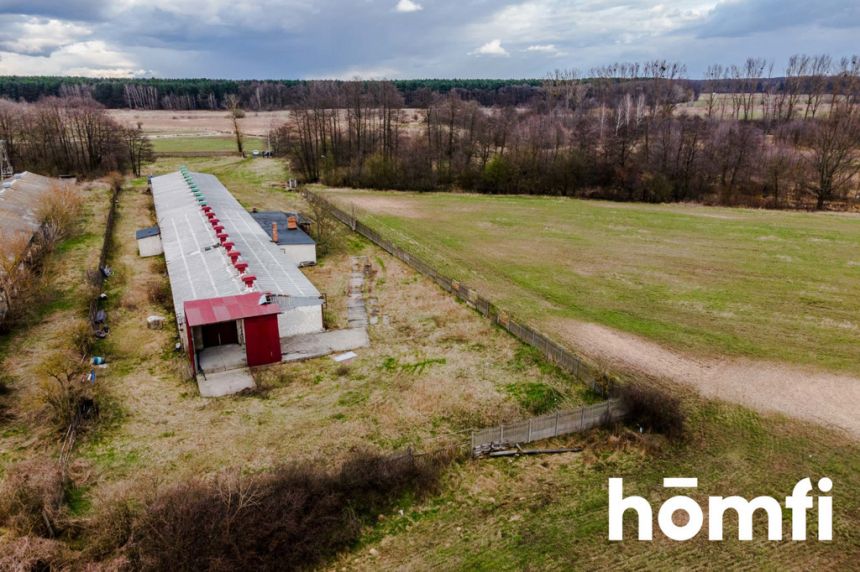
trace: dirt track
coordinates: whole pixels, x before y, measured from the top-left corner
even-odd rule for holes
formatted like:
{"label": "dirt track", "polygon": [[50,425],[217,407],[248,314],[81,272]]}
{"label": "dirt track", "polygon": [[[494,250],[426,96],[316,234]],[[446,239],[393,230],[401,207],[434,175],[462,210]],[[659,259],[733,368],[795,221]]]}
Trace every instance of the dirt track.
{"label": "dirt track", "polygon": [[599,325],[569,320],[555,320],[552,325],[557,332],[583,353],[600,363],[631,373],[683,383],[694,387],[707,397],[716,397],[751,407],[763,412],[776,412],[844,430],[860,439],[860,379],[788,365],[743,359],[719,359],[690,357],[666,349],[655,343]]}

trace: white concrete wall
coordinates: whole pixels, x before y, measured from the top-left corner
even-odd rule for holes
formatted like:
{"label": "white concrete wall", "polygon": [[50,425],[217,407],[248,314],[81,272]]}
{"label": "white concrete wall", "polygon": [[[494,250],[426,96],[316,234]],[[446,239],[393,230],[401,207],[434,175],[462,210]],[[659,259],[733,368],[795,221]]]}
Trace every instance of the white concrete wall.
{"label": "white concrete wall", "polygon": [[309,245],[282,245],[281,249],[295,265],[300,265],[316,264],[316,244],[311,244]]}
{"label": "white concrete wall", "polygon": [[140,257],[146,257],[159,255],[163,253],[163,248],[160,236],[156,235],[137,240]]}
{"label": "white concrete wall", "polygon": [[306,306],[286,311],[278,315],[279,333],[280,337],[285,337],[302,334],[319,332],[323,330],[322,305],[317,306]]}

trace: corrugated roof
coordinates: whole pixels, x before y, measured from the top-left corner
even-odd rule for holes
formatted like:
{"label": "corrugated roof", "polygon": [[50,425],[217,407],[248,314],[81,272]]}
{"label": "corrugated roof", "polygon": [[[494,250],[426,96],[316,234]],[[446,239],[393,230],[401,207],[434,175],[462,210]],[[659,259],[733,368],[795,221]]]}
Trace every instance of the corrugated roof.
{"label": "corrugated roof", "polygon": [[[250,291],[241,280],[240,274],[231,263],[216,234],[201,208],[202,203],[210,206],[243,259],[248,264],[247,273],[257,277],[251,291],[264,292],[309,300],[320,299],[320,293],[298,268],[269,237],[215,176],[203,173],[176,172],[152,178],[152,189],[165,257],[173,294],[175,309],[183,308],[186,301],[235,295]],[[192,191],[188,179],[199,191],[200,199]]]}
{"label": "corrugated roof", "polygon": [[207,299],[185,301],[184,310],[189,326],[196,326],[223,322],[259,316],[277,314],[282,311],[276,303],[259,304],[262,293],[249,293],[247,294]]}
{"label": "corrugated roof", "polygon": [[157,225],[137,230],[135,235],[137,240],[145,238],[159,235],[160,231],[158,225]]}
{"label": "corrugated roof", "polygon": [[249,213],[260,226],[262,230],[271,236],[272,223],[277,224],[278,234],[277,245],[314,245],[315,241],[302,230],[300,228],[288,229],[288,216],[296,216],[298,221],[299,217],[296,213],[291,213],[276,211],[261,211]]}
{"label": "corrugated roof", "polygon": [[43,176],[28,172],[24,172],[4,181],[0,185],[0,230],[7,232],[24,232],[31,235],[39,228],[38,211],[42,199],[55,188],[75,184],[72,182]]}

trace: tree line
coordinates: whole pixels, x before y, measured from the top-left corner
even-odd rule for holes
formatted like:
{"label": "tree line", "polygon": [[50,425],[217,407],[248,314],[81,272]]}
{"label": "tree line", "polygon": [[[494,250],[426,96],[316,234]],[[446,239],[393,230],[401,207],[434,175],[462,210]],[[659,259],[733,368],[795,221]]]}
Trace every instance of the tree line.
{"label": "tree line", "polygon": [[860,58],[833,59],[828,56],[795,56],[790,60],[779,82],[767,81],[768,61],[751,58],[740,66],[711,67],[709,79],[692,94],[682,64],[658,60],[637,64],[616,64],[591,70],[586,81],[573,71],[558,72],[541,84],[542,96],[524,105],[485,106],[454,91],[433,95],[424,107],[411,110],[395,84],[386,82],[314,82],[304,86],[288,120],[270,133],[274,153],[288,157],[303,179],[333,185],[420,190],[462,189],[490,193],[531,193],[647,201],[698,201],[716,204],[821,208],[841,205],[856,198],[860,168]]}
{"label": "tree line", "polygon": [[0,139],[5,140],[11,163],[17,171],[26,170],[49,176],[72,175],[89,178],[103,175],[112,171],[140,173],[142,164],[152,159],[152,147],[139,125],[135,127],[122,126],[108,115],[104,107],[90,98],[78,96],[44,98],[33,104],[0,100]]}
{"label": "tree line", "polygon": [[[36,102],[46,97],[87,97],[109,108],[124,108],[148,110],[218,110],[226,108],[229,98],[234,98],[244,109],[257,111],[285,109],[298,102],[304,89],[315,81],[290,80],[155,79],[128,79],[40,76],[0,76],[0,98],[16,101]],[[420,106],[435,94],[457,91],[465,98],[477,100],[484,105],[519,104],[526,102],[540,92],[542,81],[537,79],[516,80],[484,79],[426,79],[422,80],[399,80],[392,82],[403,95],[407,105]]]}

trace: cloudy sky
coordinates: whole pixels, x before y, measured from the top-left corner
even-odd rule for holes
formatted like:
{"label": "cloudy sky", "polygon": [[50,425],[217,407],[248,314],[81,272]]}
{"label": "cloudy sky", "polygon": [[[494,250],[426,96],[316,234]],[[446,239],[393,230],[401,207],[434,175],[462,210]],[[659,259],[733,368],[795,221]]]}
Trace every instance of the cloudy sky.
{"label": "cloudy sky", "polygon": [[658,57],[685,62],[690,77],[698,77],[710,63],[741,63],[748,55],[775,60],[778,74],[792,53],[847,55],[860,51],[860,0],[681,0],[675,1],[623,0],[253,0],[0,0],[0,74],[252,78],[307,78],[542,77],[556,69],[581,69],[617,61],[638,61]]}

